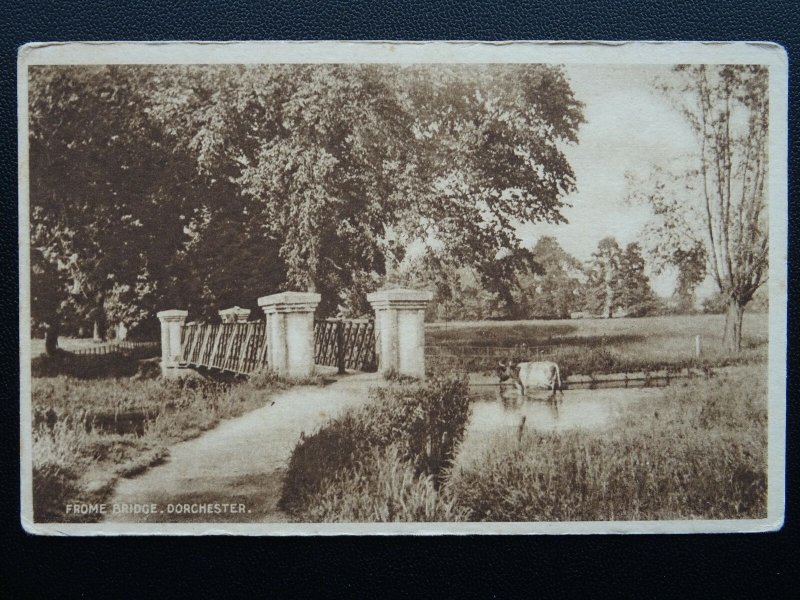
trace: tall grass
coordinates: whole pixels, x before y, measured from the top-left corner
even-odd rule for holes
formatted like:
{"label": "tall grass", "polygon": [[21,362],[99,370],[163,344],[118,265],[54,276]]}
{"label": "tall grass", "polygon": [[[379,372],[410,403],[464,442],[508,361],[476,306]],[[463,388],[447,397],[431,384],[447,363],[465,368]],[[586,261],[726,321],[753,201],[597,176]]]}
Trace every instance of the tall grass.
{"label": "tall grass", "polygon": [[65,514],[65,504],[75,502],[102,502],[111,491],[117,477],[135,474],[164,459],[169,445],[194,437],[213,427],[222,419],[238,416],[266,404],[272,392],[286,385],[272,377],[256,377],[250,382],[223,383],[201,379],[182,379],[178,380],[118,378],[86,380],[63,376],[32,379],[33,438],[33,483],[34,519],[39,522],[63,522],[97,517]]}
{"label": "tall grass", "polygon": [[[301,440],[292,453],[280,503],[282,508],[301,520],[318,519],[334,521],[372,517],[389,520],[439,519],[452,514],[451,505],[437,496],[435,491],[447,466],[451,464],[464,433],[470,410],[467,382],[463,379],[437,378],[426,384],[398,385],[372,390],[370,404],[345,413],[312,435]],[[336,499],[348,498],[348,503]]]}
{"label": "tall grass", "polygon": [[[755,518],[766,516],[767,456],[766,386],[763,367],[745,367],[738,373],[707,381],[694,381],[668,388],[661,399],[629,408],[627,413],[607,430],[574,429],[558,432],[525,431],[519,438],[516,432],[497,438],[489,449],[470,456],[456,455],[469,411],[463,397],[465,387],[450,387],[455,394],[448,399],[441,386],[407,393],[400,386],[378,394],[372,405],[347,414],[300,443],[292,456],[282,503],[300,521],[564,521]],[[431,408],[453,402],[445,428],[451,430],[445,459],[432,464],[419,457],[432,447],[418,431],[425,431]]]}
{"label": "tall grass", "polygon": [[432,475],[419,474],[403,456],[404,452],[394,444],[383,450],[373,449],[366,458],[350,469],[344,468],[322,485],[318,493],[302,515],[303,520],[314,522],[435,522],[464,520],[468,512],[456,506],[455,500],[439,490]]}
{"label": "tall grass", "polygon": [[610,431],[527,432],[520,441],[510,435],[481,456],[460,458],[461,465],[449,474],[447,490],[474,521],[524,521],[621,520],[756,518],[766,516],[767,431],[766,390],[762,367],[716,381],[695,383],[668,389],[662,401],[633,409]]}

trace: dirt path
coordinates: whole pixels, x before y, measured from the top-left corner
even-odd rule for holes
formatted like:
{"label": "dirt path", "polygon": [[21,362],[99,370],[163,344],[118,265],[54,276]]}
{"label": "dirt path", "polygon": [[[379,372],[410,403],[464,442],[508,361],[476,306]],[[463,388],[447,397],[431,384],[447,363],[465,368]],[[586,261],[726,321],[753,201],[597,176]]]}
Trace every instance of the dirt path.
{"label": "dirt path", "polygon": [[[290,453],[303,433],[310,434],[328,420],[348,407],[366,402],[368,389],[380,383],[377,374],[346,375],[326,387],[300,387],[289,389],[274,396],[271,404],[235,419],[224,421],[214,429],[195,439],[179,443],[170,448],[170,455],[165,463],[131,479],[120,479],[108,504],[110,511],[116,503],[118,509],[155,504],[155,512],[150,514],[110,513],[105,520],[112,522],[285,522],[288,518],[277,506],[281,491],[282,481]],[[201,512],[201,505],[212,505],[211,510],[224,512]]]}

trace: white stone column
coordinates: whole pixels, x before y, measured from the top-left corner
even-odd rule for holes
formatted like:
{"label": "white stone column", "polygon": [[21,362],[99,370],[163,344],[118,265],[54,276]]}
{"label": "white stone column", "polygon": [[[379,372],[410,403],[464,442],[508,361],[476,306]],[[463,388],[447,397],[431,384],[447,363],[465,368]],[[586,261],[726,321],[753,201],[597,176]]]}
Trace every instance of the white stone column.
{"label": "white stone column", "polygon": [[289,291],[258,298],[258,304],[266,313],[266,327],[268,362],[269,368],[281,376],[299,378],[311,376],[314,372],[314,312],[321,299],[320,294],[308,292],[295,292]]}
{"label": "white stone column", "polygon": [[219,314],[223,323],[237,323],[247,322],[251,311],[237,306],[234,307],[218,311]]}
{"label": "white stone column", "polygon": [[423,379],[425,375],[424,336],[424,321],[426,305],[433,297],[432,292],[406,289],[394,289],[375,292],[367,295],[367,299],[375,310],[376,350],[378,357],[378,369],[381,374],[386,375],[393,373]]}
{"label": "white stone column", "polygon": [[161,361],[162,373],[166,376],[174,375],[178,370],[181,353],[181,329],[188,314],[186,310],[167,310],[156,313],[161,325],[161,341],[162,359]]}

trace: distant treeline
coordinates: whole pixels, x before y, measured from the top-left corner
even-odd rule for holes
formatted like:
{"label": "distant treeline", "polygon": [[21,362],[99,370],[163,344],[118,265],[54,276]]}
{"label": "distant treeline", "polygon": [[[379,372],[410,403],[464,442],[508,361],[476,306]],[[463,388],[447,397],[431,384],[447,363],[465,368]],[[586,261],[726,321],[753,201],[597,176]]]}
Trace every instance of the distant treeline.
{"label": "distant treeline", "polygon": [[[510,297],[505,298],[484,288],[468,269],[454,269],[434,272],[425,270],[423,261],[413,265],[412,272],[401,282],[427,286],[434,291],[434,298],[428,309],[427,320],[500,320],[637,317],[659,315],[704,313],[723,314],[728,300],[718,293],[698,301],[693,287],[687,288],[678,281],[673,296],[660,297],[653,291],[645,271],[645,261],[638,243],[628,244],[623,250],[614,238],[602,239],[591,260],[584,264],[564,250],[553,237],[545,236],[538,240],[532,251],[535,262],[532,269],[517,278]],[[767,289],[759,291],[748,306],[750,312],[766,312],[768,305]]]}

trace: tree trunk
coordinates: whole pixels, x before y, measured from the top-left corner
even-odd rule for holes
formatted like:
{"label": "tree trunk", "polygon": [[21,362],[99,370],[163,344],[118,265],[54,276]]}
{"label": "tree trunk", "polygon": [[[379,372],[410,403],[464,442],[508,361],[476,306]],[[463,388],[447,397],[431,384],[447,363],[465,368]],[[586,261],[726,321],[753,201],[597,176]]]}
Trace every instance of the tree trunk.
{"label": "tree trunk", "polygon": [[613,315],[614,292],[612,284],[612,273],[610,261],[606,264],[605,273],[605,288],[604,311],[605,318],[610,319]]}
{"label": "tree trunk", "polygon": [[95,318],[93,322],[93,340],[96,342],[102,342],[106,340],[107,329],[106,325],[105,316],[101,311]]}
{"label": "tree trunk", "polygon": [[742,326],[744,310],[744,306],[740,304],[738,300],[731,298],[728,302],[726,311],[723,344],[724,348],[730,352],[739,352],[741,349],[742,333]]}
{"label": "tree trunk", "polygon": [[57,352],[58,347],[59,325],[57,321],[52,321],[47,324],[45,335],[45,344],[46,354],[49,356],[54,356]]}

